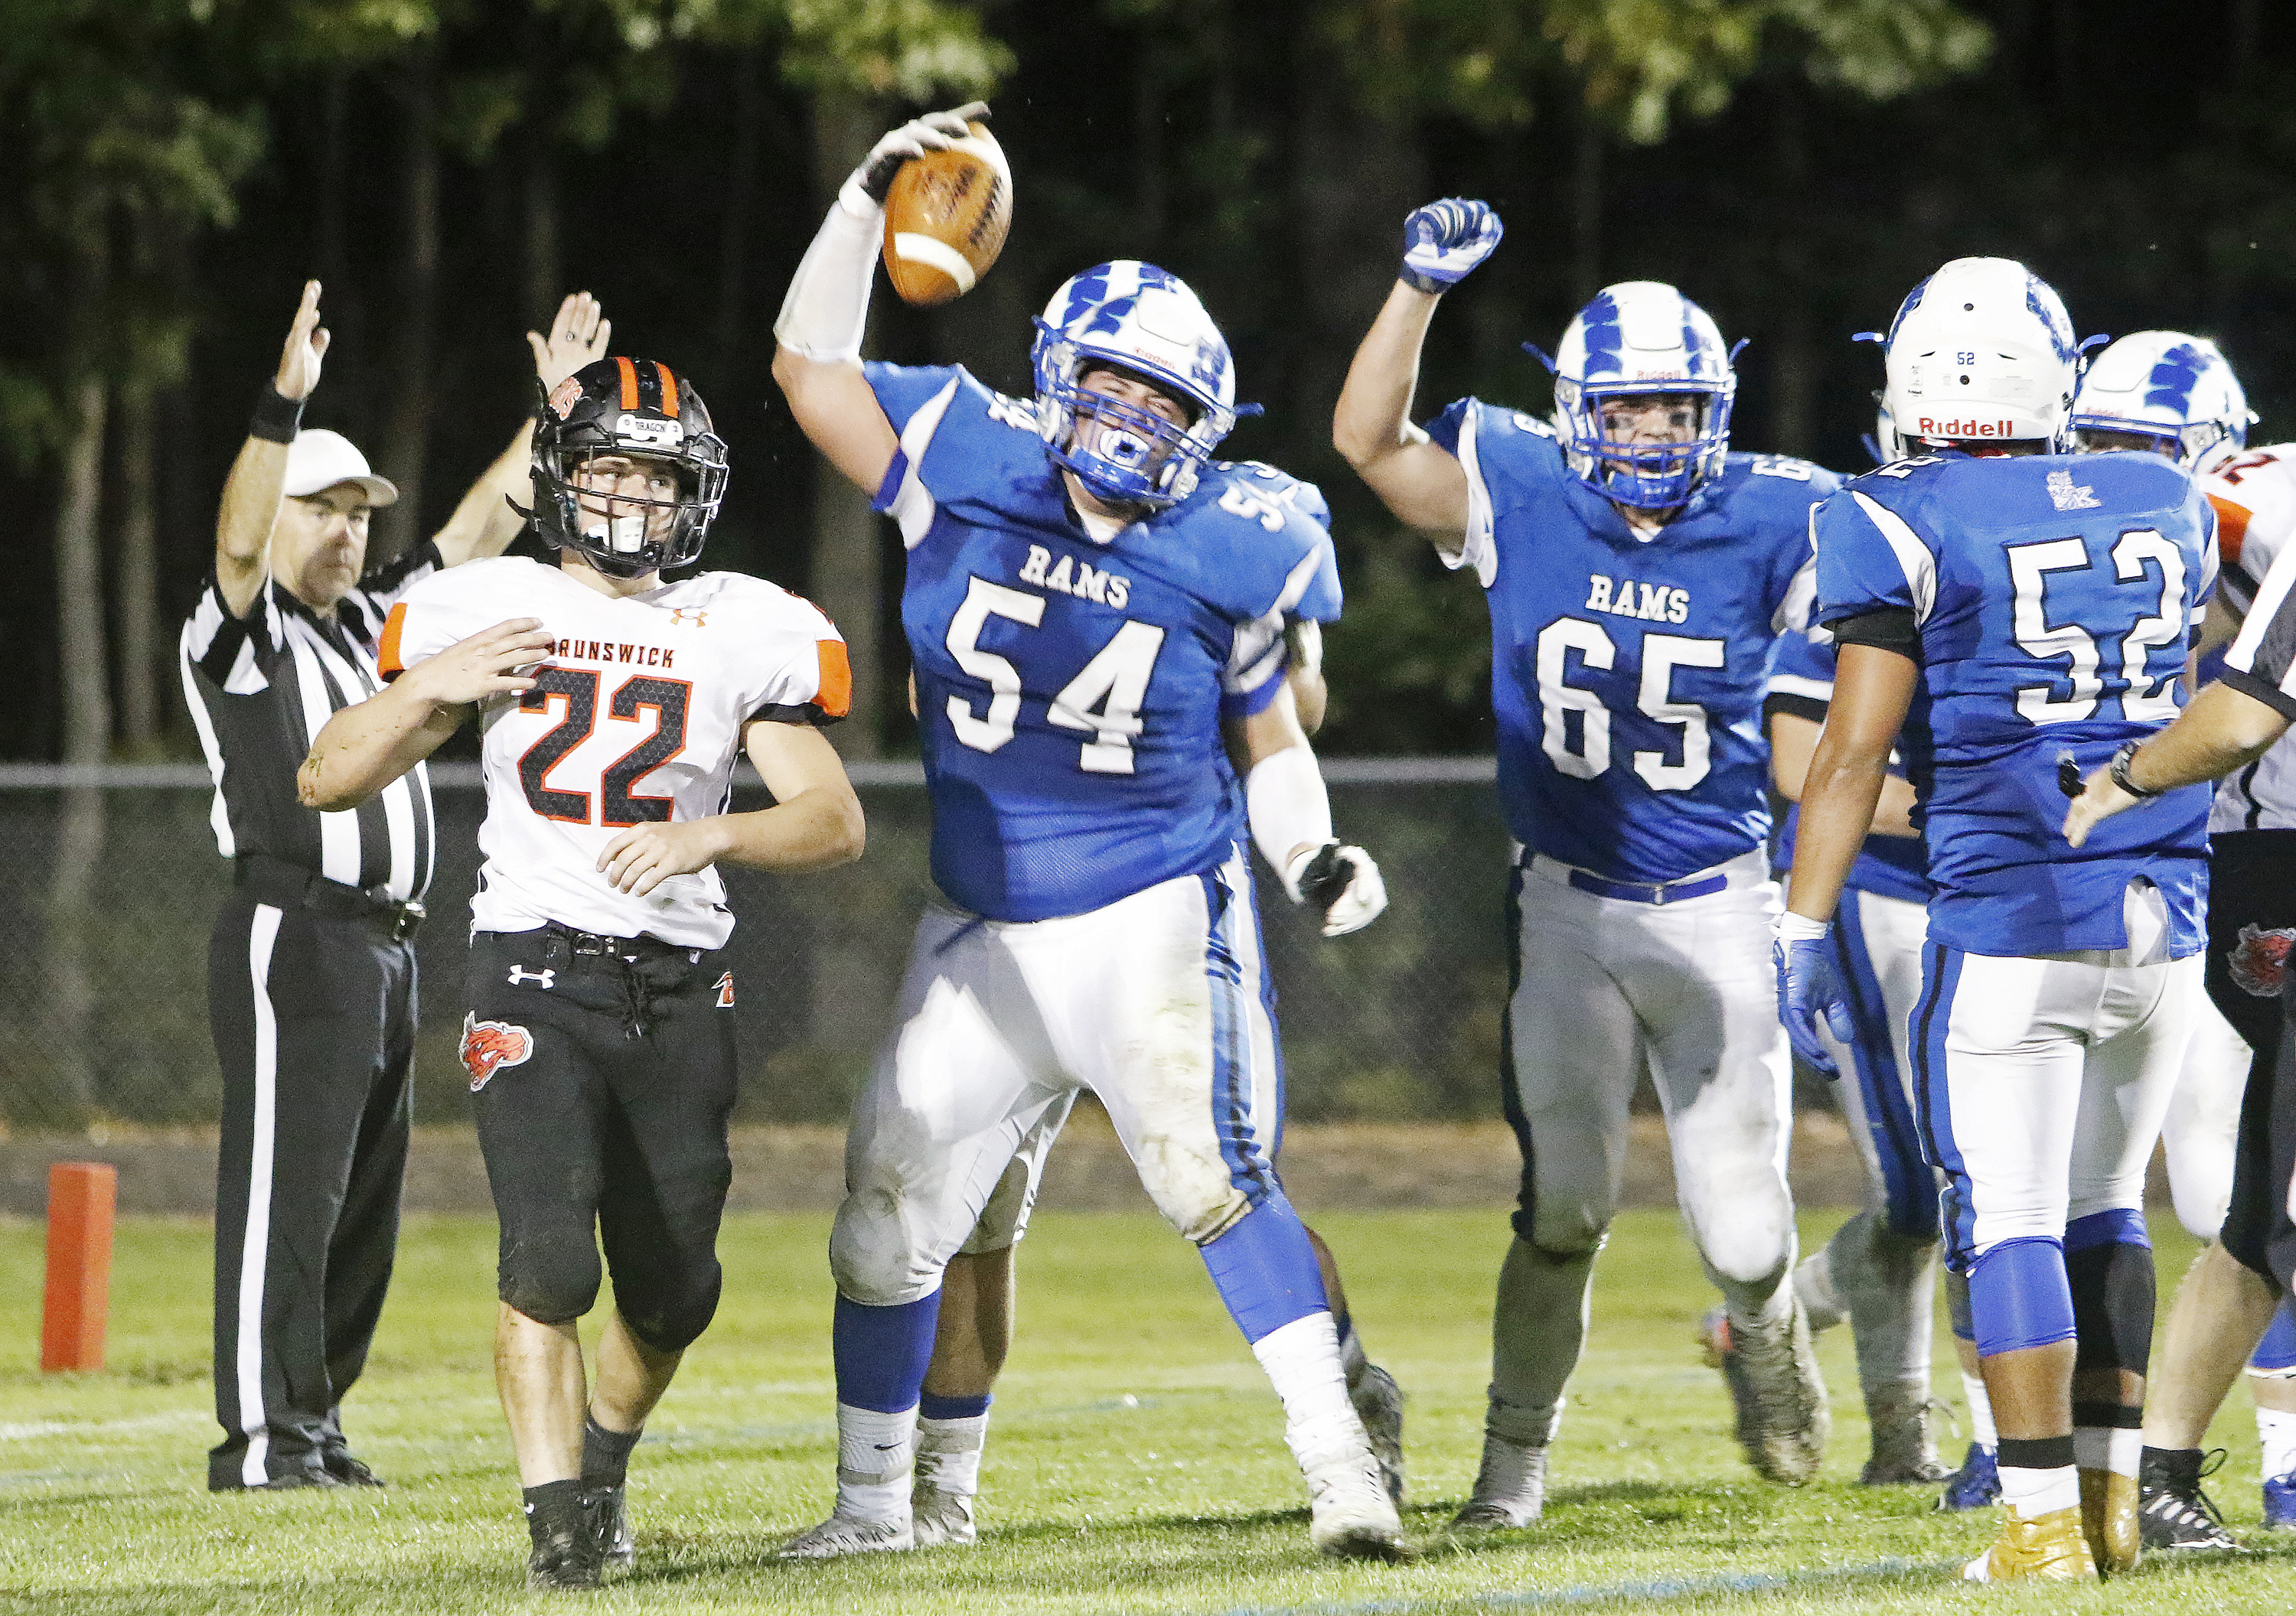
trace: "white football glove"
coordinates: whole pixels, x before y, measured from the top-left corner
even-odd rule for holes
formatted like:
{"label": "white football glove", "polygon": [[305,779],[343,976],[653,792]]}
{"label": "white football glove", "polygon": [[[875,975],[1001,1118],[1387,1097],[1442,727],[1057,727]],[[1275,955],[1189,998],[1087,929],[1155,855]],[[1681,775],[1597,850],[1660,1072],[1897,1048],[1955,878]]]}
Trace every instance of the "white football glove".
{"label": "white football glove", "polygon": [[1386,909],[1387,897],[1382,877],[1374,861],[1363,849],[1332,841],[1296,853],[1283,872],[1284,890],[1295,903],[1311,904],[1324,911],[1323,935],[1330,938],[1353,933],[1367,926]]}
{"label": "white football glove", "polygon": [[856,214],[882,207],[901,164],[931,150],[946,150],[968,134],[967,123],[987,121],[990,110],[986,102],[973,102],[950,110],[926,113],[883,135],[840,187],[840,199]]}
{"label": "white football glove", "polygon": [[1399,277],[1420,292],[1445,293],[1488,257],[1503,237],[1504,226],[1495,212],[1483,201],[1453,197],[1421,207],[1407,216],[1404,234],[1405,251]]}

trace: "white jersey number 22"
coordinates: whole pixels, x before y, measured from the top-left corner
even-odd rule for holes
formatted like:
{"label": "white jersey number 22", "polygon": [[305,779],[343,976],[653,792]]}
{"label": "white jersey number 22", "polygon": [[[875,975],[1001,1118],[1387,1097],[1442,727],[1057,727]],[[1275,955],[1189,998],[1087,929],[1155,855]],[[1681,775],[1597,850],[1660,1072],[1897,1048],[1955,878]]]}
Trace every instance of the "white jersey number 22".
{"label": "white jersey number 22", "polygon": [[[1565,616],[1544,628],[1537,640],[1537,673],[1544,716],[1543,746],[1547,758],[1559,771],[1572,778],[1593,780],[1611,767],[1610,714],[1596,693],[1567,682],[1568,655],[1577,650],[1584,667],[1603,670],[1614,666],[1617,647],[1602,625]],[[1723,640],[1646,633],[1643,640],[1637,706],[1642,714],[1660,723],[1680,727],[1680,762],[1669,763],[1664,752],[1641,749],[1633,754],[1632,767],[1652,790],[1688,790],[1704,779],[1711,767],[1709,716],[1701,706],[1675,699],[1671,685],[1677,667],[1723,667],[1726,645]],[[1571,746],[1567,716],[1575,712],[1581,717],[1578,747]]]}
{"label": "white jersey number 22", "polygon": [[[1086,772],[1134,773],[1133,739],[1144,730],[1138,715],[1166,631],[1159,626],[1128,619],[1117,633],[1053,698],[1046,715],[1053,724],[1094,735],[1079,747],[1078,767]],[[988,686],[991,695],[985,715],[975,714],[969,700],[952,695],[946,706],[955,738],[972,749],[992,754],[1013,739],[1024,686],[1011,659],[979,647],[978,639],[992,614],[1033,628],[1041,625],[1046,599],[974,577],[947,630],[946,648],[963,669]]]}

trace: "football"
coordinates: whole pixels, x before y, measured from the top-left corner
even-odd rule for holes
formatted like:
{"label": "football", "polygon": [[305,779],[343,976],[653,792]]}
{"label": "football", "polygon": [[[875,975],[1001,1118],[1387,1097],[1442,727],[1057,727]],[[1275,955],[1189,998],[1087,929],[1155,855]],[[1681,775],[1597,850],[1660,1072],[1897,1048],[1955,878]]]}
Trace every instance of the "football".
{"label": "football", "polygon": [[905,163],[895,176],[886,199],[883,260],[894,290],[909,305],[930,306],[948,302],[968,292],[996,262],[1006,238],[1013,211],[1010,167],[1000,147],[983,124],[969,124],[970,135],[945,151],[929,151]]}

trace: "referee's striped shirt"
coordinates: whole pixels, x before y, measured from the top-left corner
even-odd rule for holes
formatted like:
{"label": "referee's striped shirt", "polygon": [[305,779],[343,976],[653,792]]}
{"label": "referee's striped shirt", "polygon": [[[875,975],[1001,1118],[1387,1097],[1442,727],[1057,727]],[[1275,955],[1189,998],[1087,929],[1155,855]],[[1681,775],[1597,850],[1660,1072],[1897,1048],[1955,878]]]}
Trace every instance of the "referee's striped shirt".
{"label": "referee's striped shirt", "polygon": [[217,789],[210,820],[224,857],[261,853],[336,882],[405,901],[422,897],[433,874],[435,828],[425,764],[420,764],[357,809],[322,813],[300,805],[295,774],[331,714],[379,691],[375,645],[390,608],[408,589],[442,566],[436,546],[429,543],[372,571],[329,613],[316,613],[269,576],[243,619],[229,613],[213,572],[181,634],[179,661],[185,694]]}

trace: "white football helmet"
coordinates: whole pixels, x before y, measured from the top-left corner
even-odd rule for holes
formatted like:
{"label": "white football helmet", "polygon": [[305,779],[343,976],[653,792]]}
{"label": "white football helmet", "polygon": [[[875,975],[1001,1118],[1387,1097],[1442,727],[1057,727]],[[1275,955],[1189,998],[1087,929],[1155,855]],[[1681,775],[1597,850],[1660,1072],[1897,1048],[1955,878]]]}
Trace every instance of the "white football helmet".
{"label": "white football helmet", "polygon": [[2189,469],[2219,445],[2244,446],[2247,429],[2257,419],[2233,370],[2212,341],[2180,332],[2148,330],[2120,339],[2092,361],[2079,385],[2071,415],[2077,447],[2085,450],[2129,449],[2128,441],[2092,440],[2092,435],[2130,435],[2147,441],[2144,445]]}
{"label": "white football helmet", "polygon": [[[1734,384],[1732,359],[1710,315],[1669,284],[1631,281],[1605,288],[1571,321],[1550,364],[1554,375],[1554,425],[1571,469],[1589,486],[1620,505],[1666,510],[1686,502],[1700,480],[1719,470],[1726,454]],[[1604,431],[1600,404],[1607,398],[1655,393],[1690,396],[1699,411],[1693,435],[1686,444],[1659,444],[1609,437]]]}
{"label": "white football helmet", "polygon": [[[1104,498],[1127,503],[1164,508],[1188,498],[1213,450],[1235,423],[1234,368],[1226,339],[1193,290],[1174,274],[1141,261],[1118,259],[1073,275],[1055,291],[1039,320],[1032,353],[1038,425],[1050,457]],[[1193,417],[1185,430],[1153,412],[1098,395],[1086,409],[1100,426],[1096,434],[1078,432],[1081,375],[1098,365],[1131,372],[1183,401]]]}
{"label": "white football helmet", "polygon": [[1905,443],[1962,444],[2042,439],[2053,452],[2065,445],[2078,371],[2078,350],[2069,316],[2056,291],[2015,260],[1969,257],[1947,263],[1907,294],[1886,336],[1883,405]]}

